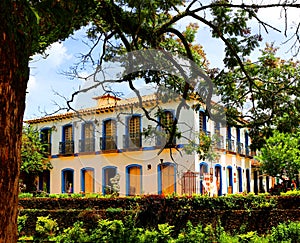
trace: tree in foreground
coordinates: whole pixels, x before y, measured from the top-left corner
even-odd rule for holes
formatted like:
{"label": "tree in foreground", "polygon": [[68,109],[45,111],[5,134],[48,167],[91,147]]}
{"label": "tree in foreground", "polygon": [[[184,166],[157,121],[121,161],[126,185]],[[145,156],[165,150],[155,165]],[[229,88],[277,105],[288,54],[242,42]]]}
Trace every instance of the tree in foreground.
{"label": "tree in foreground", "polygon": [[262,172],[271,176],[275,178],[279,178],[283,181],[291,181],[296,179],[300,172],[300,139],[299,132],[291,133],[282,133],[278,131],[274,131],[273,135],[266,140],[266,144],[262,147],[258,156],[257,157],[260,163],[260,168]]}
{"label": "tree in foreground", "polygon": [[[17,242],[17,223],[18,185],[21,161],[21,149],[23,117],[27,84],[29,77],[28,62],[33,54],[43,52],[47,46],[59,40],[63,40],[80,27],[90,25],[88,35],[97,43],[102,45],[103,51],[100,57],[95,63],[101,63],[120,54],[137,50],[154,49],[175,52],[184,56],[195,63],[202,66],[208,71],[202,63],[200,46],[192,48],[194,40],[190,39],[189,30],[197,33],[198,29],[192,26],[182,31],[177,29],[181,23],[193,21],[198,22],[202,27],[207,26],[211,31],[212,38],[220,39],[225,45],[224,71],[233,69],[239,66],[245,77],[243,85],[250,88],[257,85],[245,68],[243,60],[248,55],[258,46],[261,39],[261,29],[268,30],[276,28],[260,19],[258,14],[260,9],[272,8],[281,8],[285,16],[288,21],[288,8],[300,8],[299,4],[288,1],[281,1],[271,4],[250,5],[218,0],[204,4],[200,1],[156,0],[120,1],[76,0],[72,1],[62,0],[2,0],[0,4],[1,13],[0,18],[0,101],[0,190],[1,194],[0,203],[0,242]],[[138,93],[132,82],[138,76],[143,77],[146,82],[151,82],[171,87],[185,99],[193,91],[186,79],[180,80],[162,76],[158,73],[145,72],[140,74],[130,75],[121,80],[127,83],[132,90]],[[251,31],[249,24],[250,19],[254,21],[260,26],[256,33]],[[294,47],[298,46],[299,29],[296,24],[294,35]],[[85,55],[84,61],[89,60],[93,62],[92,55]],[[283,32],[287,33],[288,24],[283,27]],[[223,85],[236,86],[235,82]],[[175,127],[171,133],[176,133]],[[218,74],[214,79],[218,80]]]}
{"label": "tree in foreground", "polygon": [[41,52],[48,46],[55,41],[62,40],[67,37],[75,30],[88,23],[85,17],[89,11],[88,5],[94,1],[84,1],[84,5],[79,1],[36,1],[20,0],[16,1],[8,0],[3,0],[0,4],[1,13],[0,18],[1,25],[0,30],[0,139],[0,191],[1,195],[0,202],[0,242],[6,242],[8,243],[17,242],[17,223],[18,205],[19,177],[21,162],[21,150],[23,119],[26,92],[29,75],[29,64],[30,56],[36,53]]}

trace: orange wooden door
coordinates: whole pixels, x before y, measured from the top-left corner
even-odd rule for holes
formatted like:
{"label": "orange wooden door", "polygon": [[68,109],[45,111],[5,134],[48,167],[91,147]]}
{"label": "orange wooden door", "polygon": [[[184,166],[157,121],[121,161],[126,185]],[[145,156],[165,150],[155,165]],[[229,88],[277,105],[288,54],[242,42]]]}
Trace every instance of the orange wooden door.
{"label": "orange wooden door", "polygon": [[162,192],[164,195],[169,194],[171,194],[175,192],[175,180],[174,167],[169,165],[162,165],[161,167],[162,187]]}
{"label": "orange wooden door", "polygon": [[136,195],[141,193],[141,172],[139,167],[135,166],[129,169],[129,195]]}
{"label": "orange wooden door", "polygon": [[85,193],[92,193],[93,191],[93,171],[91,170],[86,170],[84,171],[85,189]]}

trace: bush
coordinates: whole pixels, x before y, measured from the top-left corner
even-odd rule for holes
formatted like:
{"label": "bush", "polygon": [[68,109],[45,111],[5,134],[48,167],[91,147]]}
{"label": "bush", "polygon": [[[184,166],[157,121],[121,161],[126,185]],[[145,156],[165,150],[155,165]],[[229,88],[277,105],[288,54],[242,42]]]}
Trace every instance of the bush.
{"label": "bush", "polygon": [[18,197],[21,198],[32,198],[33,196],[33,194],[32,193],[28,193],[24,192],[25,193],[19,193]]}
{"label": "bush", "polygon": [[284,223],[280,223],[277,227],[273,227],[271,233],[271,242],[285,242],[296,243],[300,242],[300,222],[289,222],[288,224]]}
{"label": "bush", "polygon": [[36,233],[34,236],[34,240],[39,242],[42,240],[48,240],[54,237],[55,235],[55,233],[58,229],[58,225],[56,221],[50,218],[48,217],[50,216],[45,217],[41,216],[42,217],[37,217],[36,228]]}
{"label": "bush", "polygon": [[100,220],[98,223],[98,227],[93,231],[91,237],[90,235],[91,242],[97,243],[98,242],[114,243],[121,242],[125,242],[124,239],[125,228],[122,221],[120,220],[115,220],[111,221],[107,220]]}
{"label": "bush", "polygon": [[19,236],[22,235],[22,231],[25,227],[26,222],[27,218],[27,215],[22,215],[24,216],[18,216],[17,220],[18,228],[17,226],[18,230],[18,234]]}
{"label": "bush", "polygon": [[[221,227],[219,223],[216,227],[216,228],[209,224],[205,227],[204,227],[200,224],[193,226],[191,222],[189,221],[188,221],[185,229],[178,235],[178,239],[175,242],[181,243],[186,242],[204,242],[202,243],[211,242],[218,242],[221,237],[221,235],[224,235],[224,231],[223,227]],[[232,241],[227,241],[230,242]]]}
{"label": "bush", "polygon": [[280,195],[283,196],[300,196],[300,190],[292,190],[285,192],[281,192]]}
{"label": "bush", "polygon": [[[33,240],[36,242],[42,242],[48,240],[63,243],[105,242],[106,243],[161,243],[167,242],[178,243],[184,243],[199,242],[208,243],[217,242],[221,243],[250,242],[254,243],[280,242],[296,243],[300,242],[300,222],[296,222],[282,223],[277,226],[272,228],[271,234],[264,236],[259,236],[256,231],[248,231],[246,226],[241,227],[240,232],[233,236],[225,232],[219,222],[215,227],[210,224],[204,226],[198,223],[195,227],[189,220],[177,237],[173,230],[174,226],[167,224],[158,224],[156,229],[142,228],[136,227],[133,217],[127,217],[125,221],[117,220],[98,220],[98,226],[93,230],[87,231],[83,222],[76,222],[73,226],[66,229],[59,236],[54,236],[58,231],[58,227],[56,221],[48,217],[38,217],[36,225],[36,233],[32,238],[20,235],[19,240]],[[26,221],[26,215],[18,217],[18,228],[19,232],[24,228]]]}
{"label": "bush", "polygon": [[152,230],[148,230],[148,229],[139,235],[138,240],[138,242],[143,243],[157,243],[162,242],[160,243],[166,242],[170,242],[173,240],[171,236],[173,226],[169,226],[168,224],[160,224],[159,223],[157,231],[156,229]]}
{"label": "bush", "polygon": [[70,227],[64,230],[64,232],[60,235],[55,238],[56,242],[63,243],[78,243],[91,242],[90,239],[90,238],[83,227],[83,222],[78,222],[74,223],[73,227]]}

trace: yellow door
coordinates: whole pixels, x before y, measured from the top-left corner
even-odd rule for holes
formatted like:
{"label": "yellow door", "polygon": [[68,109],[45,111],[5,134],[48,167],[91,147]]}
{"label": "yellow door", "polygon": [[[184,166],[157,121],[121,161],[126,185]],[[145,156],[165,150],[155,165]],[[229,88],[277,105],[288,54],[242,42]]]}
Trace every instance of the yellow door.
{"label": "yellow door", "polygon": [[162,165],[161,168],[162,186],[162,192],[165,196],[167,194],[171,194],[175,192],[175,184],[174,177],[175,179],[174,171],[174,167],[169,165]]}
{"label": "yellow door", "polygon": [[141,178],[140,168],[136,166],[135,167],[131,167],[129,170],[129,195],[136,195],[140,194],[141,190]]}
{"label": "yellow door", "polygon": [[85,193],[92,193],[93,191],[93,171],[91,170],[86,170],[84,171],[85,189]]}

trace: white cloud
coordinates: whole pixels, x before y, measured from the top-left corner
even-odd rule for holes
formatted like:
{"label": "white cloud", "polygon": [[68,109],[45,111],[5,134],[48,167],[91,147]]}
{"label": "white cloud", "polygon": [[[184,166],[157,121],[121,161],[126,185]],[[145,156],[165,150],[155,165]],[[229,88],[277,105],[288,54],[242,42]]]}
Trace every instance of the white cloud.
{"label": "white cloud", "polygon": [[30,75],[27,87],[27,92],[31,93],[29,92],[31,92],[36,88],[37,84],[36,78],[34,76]]}
{"label": "white cloud", "polygon": [[58,67],[65,62],[71,59],[72,59],[72,55],[68,54],[67,51],[68,51],[66,47],[65,47],[63,43],[61,43],[57,42],[53,44],[46,50],[46,54],[50,56],[47,57],[47,62],[51,67],[56,68]]}

